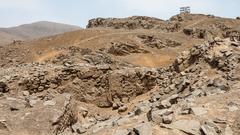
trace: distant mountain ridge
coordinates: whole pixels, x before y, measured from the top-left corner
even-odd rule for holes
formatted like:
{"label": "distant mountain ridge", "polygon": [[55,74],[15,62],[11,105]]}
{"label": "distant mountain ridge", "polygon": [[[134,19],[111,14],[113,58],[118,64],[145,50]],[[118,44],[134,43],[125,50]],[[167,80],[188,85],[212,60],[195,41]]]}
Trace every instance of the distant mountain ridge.
{"label": "distant mountain ridge", "polygon": [[24,24],[19,26],[7,28],[0,28],[0,39],[1,37],[0,45],[3,45],[11,43],[14,40],[28,40],[45,37],[63,33],[77,30],[81,29],[80,27],[72,25],[58,23],[45,21],[41,21],[37,22],[29,24]]}

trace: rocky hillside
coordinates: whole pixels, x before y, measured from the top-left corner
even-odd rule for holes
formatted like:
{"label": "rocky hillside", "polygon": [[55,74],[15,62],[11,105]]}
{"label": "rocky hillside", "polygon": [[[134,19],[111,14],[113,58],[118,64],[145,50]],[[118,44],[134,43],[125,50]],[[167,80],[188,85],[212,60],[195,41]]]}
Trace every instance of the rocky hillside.
{"label": "rocky hillside", "polygon": [[[212,20],[213,16],[197,15],[179,15],[172,17],[169,21],[176,21],[186,25],[179,31],[161,31],[157,28],[143,29],[139,26],[129,29],[120,25],[116,28],[109,26],[91,24],[91,28],[86,29],[17,44],[6,46],[0,48],[0,114],[0,134],[7,135],[40,135],[44,134],[52,135],[142,135],[240,135],[240,121],[239,117],[240,101],[240,44],[238,32],[234,31],[233,27],[238,24],[238,20],[221,18],[216,18]],[[216,29],[217,35],[212,34],[210,39],[185,34],[186,27],[196,29],[196,27],[203,28],[212,26],[212,23],[204,24],[209,19],[217,24],[222,19],[221,23],[230,25],[233,31],[225,36],[221,35],[229,30]],[[165,23],[166,22],[158,19],[145,17],[141,18],[136,17],[144,22],[146,18]],[[117,26],[115,18],[108,22]],[[196,18],[208,18],[204,21],[200,21]],[[124,19],[118,19],[123,22],[132,22]]]}
{"label": "rocky hillside", "polygon": [[30,24],[26,24],[15,27],[5,28],[0,28],[0,36],[2,40],[1,39],[0,45],[3,45],[8,44],[14,41],[15,40],[28,40],[33,39],[50,36],[67,32],[78,30],[80,29],[80,27],[63,24],[51,22],[41,21],[43,22],[38,22]]}
{"label": "rocky hillside", "polygon": [[160,19],[148,17],[140,16],[135,16],[127,18],[120,18],[122,19],[114,18],[98,18],[90,20],[88,26],[86,27],[90,28],[101,27],[105,28],[124,29],[132,30],[135,29],[150,29],[159,30],[163,32],[184,32],[184,34],[197,38],[202,38],[209,39],[213,36],[221,36],[228,37],[230,33],[235,34],[239,36],[240,24],[240,20],[238,19],[231,19],[216,17],[212,15],[192,14],[180,14],[170,18],[169,20],[165,21]]}

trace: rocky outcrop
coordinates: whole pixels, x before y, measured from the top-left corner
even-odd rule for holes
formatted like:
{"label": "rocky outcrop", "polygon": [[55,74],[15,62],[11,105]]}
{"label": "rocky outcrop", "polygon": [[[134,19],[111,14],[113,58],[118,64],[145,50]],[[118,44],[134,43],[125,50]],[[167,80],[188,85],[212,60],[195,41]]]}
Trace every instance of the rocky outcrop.
{"label": "rocky outcrop", "polygon": [[225,73],[232,74],[238,66],[239,62],[239,55],[237,51],[235,51],[235,42],[232,42],[227,39],[228,40],[222,40],[218,38],[214,38],[216,39],[212,42],[194,46],[190,51],[184,52],[177,58],[174,64],[175,69],[180,72],[184,69],[193,65],[197,66],[198,65],[202,62],[208,63],[212,68],[216,68],[221,71]]}
{"label": "rocky outcrop", "polygon": [[179,30],[181,27],[180,23],[176,22],[167,22],[160,19],[155,18],[151,17],[139,16],[132,16],[134,17],[122,18],[98,18],[90,20],[87,26],[87,28],[103,27],[104,28],[123,29],[133,30],[136,29],[157,29],[168,32],[172,32],[179,31]]}
{"label": "rocky outcrop", "polygon": [[230,30],[226,31],[223,35],[225,38],[229,38],[233,41],[240,41],[240,31],[238,30]]}
{"label": "rocky outcrop", "polygon": [[141,42],[146,45],[152,48],[163,49],[161,48],[170,47],[175,47],[180,46],[183,44],[176,41],[169,39],[165,39],[163,40],[152,35],[138,35],[138,39],[139,37],[142,41]]}
{"label": "rocky outcrop", "polygon": [[122,43],[118,42],[120,43],[110,43],[113,45],[108,49],[108,53],[118,56],[123,56],[128,55],[132,53],[149,53],[149,51],[143,49],[139,46],[134,44],[126,43]]}
{"label": "rocky outcrop", "polygon": [[207,37],[211,36],[211,32],[209,32],[209,31],[205,29],[195,28],[184,28],[183,31],[184,34],[190,36],[194,38],[207,39]]}
{"label": "rocky outcrop", "polygon": [[99,51],[100,52],[93,52],[88,54],[84,54],[82,58],[82,60],[83,60],[92,65],[100,65],[107,64],[114,65],[118,64],[119,65],[124,64],[126,63],[121,63],[111,57],[107,54]]}
{"label": "rocky outcrop", "polygon": [[98,18],[90,20],[87,26],[87,28],[100,27],[109,27],[117,29],[121,28],[130,29],[142,28],[145,29],[151,29],[157,26],[153,24],[160,24],[160,25],[164,24],[163,20],[162,20],[155,18],[140,16],[135,16],[131,17],[122,19],[110,18],[105,19],[103,18]]}

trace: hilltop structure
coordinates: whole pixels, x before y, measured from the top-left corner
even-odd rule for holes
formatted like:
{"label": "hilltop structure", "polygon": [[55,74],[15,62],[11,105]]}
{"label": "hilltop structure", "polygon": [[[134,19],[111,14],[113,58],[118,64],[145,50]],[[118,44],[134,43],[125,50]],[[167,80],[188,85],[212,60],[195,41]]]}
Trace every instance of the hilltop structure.
{"label": "hilltop structure", "polygon": [[184,13],[190,14],[191,12],[190,7],[188,6],[184,7],[180,7],[180,12],[181,14]]}

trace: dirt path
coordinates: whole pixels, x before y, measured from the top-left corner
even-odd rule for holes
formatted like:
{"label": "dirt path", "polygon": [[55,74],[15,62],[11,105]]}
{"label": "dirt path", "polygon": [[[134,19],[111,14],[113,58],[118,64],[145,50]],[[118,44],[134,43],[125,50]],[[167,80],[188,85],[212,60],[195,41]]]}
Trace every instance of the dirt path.
{"label": "dirt path", "polygon": [[100,35],[95,36],[82,40],[81,41],[76,43],[76,44],[80,45],[78,44],[82,44],[91,40],[92,40],[103,37],[117,35],[133,34],[137,34],[140,32],[122,32],[118,33],[112,33]]}

